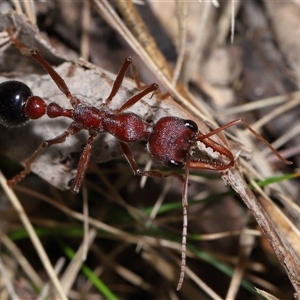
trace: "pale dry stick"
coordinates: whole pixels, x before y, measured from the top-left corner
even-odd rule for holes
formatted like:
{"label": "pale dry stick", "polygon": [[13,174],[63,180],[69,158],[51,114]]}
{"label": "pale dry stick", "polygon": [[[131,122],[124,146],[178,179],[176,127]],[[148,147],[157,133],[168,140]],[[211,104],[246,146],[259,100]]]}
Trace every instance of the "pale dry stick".
{"label": "pale dry stick", "polygon": [[25,9],[26,14],[31,22],[34,24],[36,24],[36,14],[35,5],[34,1],[22,1],[23,4]]}
{"label": "pale dry stick", "polygon": [[[157,215],[158,212],[171,186],[170,182],[168,179],[165,185],[164,183],[163,189],[161,193],[157,199],[154,205],[147,221],[145,225],[146,228],[149,228]],[[143,244],[143,237],[140,242],[137,245],[136,250],[138,253],[141,249]]]}
{"label": "pale dry stick", "polygon": [[[287,142],[295,138],[296,139],[298,139],[299,134],[300,130],[300,124],[298,123],[286,132],[271,144],[274,148],[278,149],[279,148],[283,145],[287,144]],[[269,151],[267,151],[267,149],[263,149],[261,152],[262,156],[267,156],[268,153],[269,155]]]}
{"label": "pale dry stick", "polygon": [[[48,296],[49,298],[49,291],[52,286],[51,282],[48,282],[48,283],[44,285],[37,299],[35,300],[43,300],[47,299]],[[66,259],[64,257],[60,257],[62,258],[59,258],[54,267],[54,270],[56,274],[60,274],[60,273],[62,269],[65,264]],[[67,292],[66,293],[67,295]]]}
{"label": "pale dry stick", "polygon": [[[151,170],[151,169],[153,162],[152,160],[147,160],[144,170],[144,171],[148,171]],[[140,180],[140,188],[142,188],[143,189],[145,185],[148,178],[147,176],[142,176]]]}
{"label": "pale dry stick", "polygon": [[83,4],[82,16],[82,20],[81,24],[82,32],[80,44],[80,53],[83,58],[83,59],[88,60],[89,54],[89,45],[90,47],[89,38],[89,29],[90,25],[91,15],[90,1],[84,1]]}
{"label": "pale dry stick", "polygon": [[[16,190],[24,193],[31,196],[44,201],[54,207],[63,212],[67,215],[79,221],[84,222],[85,216],[82,214],[72,210],[68,207],[57,202],[52,200],[51,198],[44,195],[40,193],[23,187],[19,185],[15,187]],[[120,237],[120,239],[129,242],[136,243],[141,237],[130,234],[129,233],[114,227],[92,218],[90,216],[88,220],[89,225],[101,230],[105,231],[115,236]]]}
{"label": "pale dry stick", "polygon": [[[11,273],[7,271],[4,265],[4,263],[0,255],[0,273],[2,281],[3,281],[8,293],[10,297],[10,299],[18,299],[19,297],[16,293],[12,285],[13,280],[11,279],[9,273]],[[3,289],[2,285],[1,287],[1,291]]]}
{"label": "pale dry stick", "polygon": [[[26,194],[46,202],[47,203],[61,211],[67,215],[71,217],[82,222],[84,221],[84,217],[82,214],[72,210],[68,207],[54,201],[50,197],[44,196],[46,195],[40,193],[21,186],[16,186],[15,189]],[[137,244],[140,240],[142,236],[135,235],[130,234],[127,232],[111,226],[90,217],[88,221],[90,225],[97,229],[105,231],[117,237],[122,241],[129,243]],[[160,239],[159,244],[164,247],[180,251],[182,247],[180,243],[171,241],[164,239]],[[157,246],[157,239],[152,237],[147,236],[143,236],[143,237],[147,244],[154,246]]]}
{"label": "pale dry stick", "polygon": [[233,13],[232,8],[232,2],[226,2],[225,7],[222,12],[222,14],[217,25],[217,34],[216,41],[217,45],[223,45],[227,39],[228,34],[231,29],[231,33],[232,32],[234,25],[232,25],[233,21],[232,21],[238,12],[241,5],[241,1],[239,0],[235,0],[234,2],[235,8]]}
{"label": "pale dry stick", "polygon": [[300,104],[300,97],[297,97],[285,103],[281,106],[276,108],[266,115],[261,118],[250,126],[254,129],[256,131],[264,125],[268,123],[272,120],[284,113],[292,109]]}
{"label": "pale dry stick", "polygon": [[[283,205],[286,207],[288,207],[289,211],[293,211],[295,214],[295,215],[299,216],[300,214],[300,208],[298,204],[282,193],[275,191],[276,195],[280,198],[281,202],[285,204]],[[295,230],[297,228],[293,228],[292,225],[293,223],[290,225],[289,226],[294,229],[293,230],[293,231],[297,232],[298,235],[299,229]],[[300,235],[299,233],[299,237],[300,239]],[[290,222],[289,218],[288,221]]]}
{"label": "pale dry stick", "polygon": [[[272,284],[266,279],[266,280],[256,275],[253,275],[248,272],[246,276],[247,279],[252,282],[254,286],[259,286],[264,288],[265,289],[278,294],[282,291],[278,288],[278,287]],[[269,299],[267,300],[271,300],[273,299]]]}
{"label": "pale dry stick", "polygon": [[[292,231],[297,237],[299,240],[300,238],[300,231],[297,227],[286,215],[273,201],[264,191],[264,190],[260,189],[259,192],[262,197],[267,204],[269,209],[267,213],[272,213],[276,216],[275,217],[271,216],[270,217],[274,222],[275,226],[280,230],[279,221],[283,220],[285,224],[284,226],[289,228],[288,231]],[[292,202],[294,210],[299,214],[300,213],[299,206],[293,202],[289,200],[290,205]],[[297,249],[294,250],[297,252],[298,257],[300,257],[300,251]],[[288,240],[288,236],[285,234],[284,235]],[[291,246],[293,243],[289,241]],[[298,245],[295,246],[298,248]]]}
{"label": "pale dry stick", "polygon": [[86,247],[90,248],[93,242],[97,235],[97,231],[94,229],[92,229],[87,233],[86,240],[82,242],[71,262],[69,264],[64,273],[60,278],[62,286],[63,286],[67,294],[68,294],[70,290],[73,285],[76,278],[82,266],[82,258],[84,254],[85,251],[86,253]]}
{"label": "pale dry stick", "polygon": [[20,250],[16,245],[16,244],[11,241],[5,233],[1,232],[1,242],[13,255],[23,271],[35,286],[41,289],[43,285],[43,281],[41,280],[39,276],[33,268]]}
{"label": "pale dry stick", "polygon": [[201,16],[199,16],[199,20],[198,31],[199,33],[196,38],[193,45],[187,60],[183,72],[183,81],[184,86],[187,86],[189,81],[190,81],[190,74],[193,74],[198,67],[199,63],[202,59],[203,51],[204,44],[203,46],[203,38],[206,26],[211,13],[211,10],[215,7],[209,2],[204,2],[200,4],[203,8]]}
{"label": "pale dry stick", "polygon": [[[211,0],[211,3],[217,8],[221,7],[220,6],[218,0]],[[200,1],[201,3],[201,0]]]}
{"label": "pale dry stick", "polygon": [[144,281],[146,280],[142,277],[121,265],[117,264],[114,267],[115,270],[118,275],[128,282],[129,282],[133,285],[142,289],[149,292],[153,289],[151,289],[151,285],[148,283]]}
{"label": "pale dry stick", "polygon": [[21,4],[19,0],[13,0],[13,4],[14,2],[15,9],[17,13],[22,15],[23,13],[24,15],[23,10]]}
{"label": "pale dry stick", "polygon": [[19,217],[23,224],[38,254],[42,263],[56,290],[58,295],[61,299],[67,299],[66,295],[56,275],[52,265],[33,227],[22,206],[12,189],[7,185],[7,179],[3,175],[0,170],[0,184],[5,193],[8,197],[17,213],[18,213]]}
{"label": "pale dry stick", "polygon": [[[220,296],[211,288],[198,276],[188,267],[186,267],[186,273],[193,282],[202,290],[212,299],[217,300],[217,299],[219,300],[224,299]],[[172,260],[177,261],[177,258],[173,255],[175,254],[170,253]],[[164,243],[161,245],[169,248],[172,249],[173,247]],[[193,257],[194,257],[192,254],[190,255]]]}
{"label": "pale dry stick", "polygon": [[243,276],[245,272],[246,265],[249,260],[249,256],[253,248],[255,240],[255,236],[244,234],[246,233],[242,231],[242,232],[239,239],[239,246],[237,259],[238,259],[236,264],[234,268],[233,274],[231,278],[230,284],[225,299],[236,299],[237,294],[241,285],[241,282],[243,278]]}
{"label": "pale dry stick", "polygon": [[177,0],[175,2],[177,17],[178,23],[179,39],[177,48],[178,56],[176,62],[171,82],[175,87],[178,80],[182,70],[186,52],[187,36],[187,4],[185,1]]}
{"label": "pale dry stick", "polygon": [[10,42],[10,38],[8,36],[6,32],[0,32],[0,53],[2,56],[4,52],[11,46],[9,42]]}
{"label": "pale dry stick", "polygon": [[[97,248],[97,255],[99,255],[100,259],[100,260],[104,262],[101,268],[98,267],[94,273],[96,273],[96,276],[100,277],[100,275],[104,272],[105,268],[109,267],[111,269],[115,270],[115,271],[118,275],[122,277],[128,282],[145,290],[149,291],[151,290],[151,286],[147,283],[144,280],[142,276],[136,274],[132,271],[125,267],[117,263],[116,262],[116,256],[123,250],[122,246],[117,249],[114,249],[114,251],[110,252],[109,255],[105,254],[100,248]],[[84,285],[84,290],[87,291],[92,287],[90,282],[87,282],[85,286]]]}
{"label": "pale dry stick", "polygon": [[130,205],[122,198],[111,183],[112,182],[108,181],[101,171],[97,173],[100,178],[100,181],[106,185],[107,189],[109,192],[102,190],[97,186],[94,185],[93,188],[99,192],[103,195],[104,195],[109,199],[114,202],[126,209],[128,213],[132,216],[132,218],[136,220],[137,218],[138,220],[141,218],[145,220],[149,217],[143,213],[138,209],[137,208]]}
{"label": "pale dry stick", "polygon": [[172,76],[172,71],[167,62],[164,56],[161,52],[157,46],[156,42],[151,35],[141,17],[136,10],[131,0],[116,0],[115,3],[123,17],[129,29],[132,33],[137,39],[145,50],[156,64],[157,66],[167,77],[170,80]]}
{"label": "pale dry stick", "polygon": [[232,12],[231,19],[231,42],[232,44],[234,40],[234,36],[235,20],[235,4],[233,3],[236,3],[232,0],[231,1]]}
{"label": "pale dry stick", "polygon": [[[200,105],[197,105],[197,100],[193,101],[197,108],[184,98],[175,88],[170,81],[156,65],[150,57],[133,35],[128,29],[116,13],[107,0],[93,0],[93,2],[103,17],[112,27],[116,29],[119,33],[127,42],[133,49],[141,58],[145,63],[163,84],[167,89],[175,98],[178,103],[203,121],[207,121],[212,122],[217,126],[217,124],[209,117],[210,115],[206,109]],[[193,98],[192,94],[189,96]]]}
{"label": "pale dry stick", "polygon": [[[238,174],[234,168],[228,171],[226,178],[224,178],[241,197],[255,218],[262,231],[268,240],[274,251],[279,261],[285,270],[296,292],[296,297],[300,300],[300,288],[299,284],[300,272],[300,263],[297,257],[292,253],[286,249],[285,244],[282,240],[274,226],[274,225],[267,216],[267,212],[263,209],[254,195],[250,190],[245,182],[241,179],[237,178]],[[258,192],[262,192],[262,189],[258,186],[256,182],[250,178],[250,182]],[[233,171],[236,174],[232,174]]]}
{"label": "pale dry stick", "polygon": [[207,241],[220,239],[232,236],[240,236],[241,234],[245,234],[257,237],[259,237],[262,235],[260,231],[259,230],[249,229],[245,229],[241,230],[237,230],[222,232],[207,234],[201,234],[201,241]]}
{"label": "pale dry stick", "polygon": [[269,293],[264,290],[259,289],[256,287],[254,287],[254,288],[258,294],[262,296],[264,299],[275,300],[281,300],[277,298],[273,295]]}
{"label": "pale dry stick", "polygon": [[211,299],[218,300],[223,300],[223,298],[221,297],[204,282],[188,267],[186,268],[186,272],[190,279],[194,281],[196,285],[204,291],[207,295],[211,297]]}
{"label": "pale dry stick", "polygon": [[[289,94],[266,98],[259,100],[235,106],[230,108],[226,108],[226,112],[225,110],[226,115],[230,115],[240,113],[256,110],[261,109],[259,108],[264,108],[288,102],[295,98],[300,97],[300,92],[298,91]],[[223,115],[224,115],[224,111],[219,111],[221,112],[217,112],[213,113],[214,116]]]}

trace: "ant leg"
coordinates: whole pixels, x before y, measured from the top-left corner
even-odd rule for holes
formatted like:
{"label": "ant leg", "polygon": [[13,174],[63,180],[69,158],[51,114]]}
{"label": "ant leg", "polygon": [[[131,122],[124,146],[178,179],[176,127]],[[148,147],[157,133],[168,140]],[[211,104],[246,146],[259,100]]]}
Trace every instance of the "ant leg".
{"label": "ant leg", "polygon": [[134,174],[135,175],[152,177],[165,178],[171,176],[175,176],[181,180],[183,179],[177,173],[172,171],[164,172],[157,170],[144,171],[140,170],[140,169],[137,164],[133,157],[129,147],[127,144],[121,141],[119,141],[120,146],[124,155],[128,162]]}
{"label": "ant leg", "polygon": [[90,134],[89,138],[88,139],[87,144],[84,149],[80,157],[80,158],[77,170],[76,176],[72,185],[71,191],[74,193],[78,193],[83,180],[84,175],[86,171],[90,156],[91,152],[92,145],[95,137],[95,135]]}
{"label": "ant leg", "polygon": [[187,212],[188,200],[187,196],[188,186],[188,179],[190,167],[189,166],[189,161],[190,159],[188,155],[186,158],[186,163],[184,181],[182,198],[183,218],[182,240],[181,267],[180,275],[177,287],[177,291],[180,290],[184,280],[186,265],[186,249],[187,233],[188,221]]}
{"label": "ant leg", "polygon": [[154,93],[160,89],[156,83],[153,83],[149,86],[148,86],[138,93],[130,98],[119,108],[114,112],[119,113],[126,109],[130,107],[139,101],[146,95],[152,92],[154,92]]}
{"label": "ant leg", "polygon": [[136,67],[133,63],[131,57],[126,57],[113,83],[113,85],[110,94],[105,101],[105,105],[108,105],[112,100],[119,90],[124,79],[127,70],[130,65],[132,76],[136,84],[138,89],[142,91],[141,92],[127,100],[117,111],[116,109],[116,113],[119,113],[124,110],[130,107],[140,100],[146,95],[151,92],[155,94],[157,99],[161,99],[161,93],[159,89],[157,84],[154,83],[149,86],[145,85],[142,84],[139,79],[138,74]]}
{"label": "ant leg", "polygon": [[112,100],[119,90],[124,79],[126,72],[128,68],[132,63],[132,61],[131,57],[127,57],[124,61],[113,83],[113,85],[110,94],[106,100],[105,101],[105,105],[108,105]]}
{"label": "ant leg", "polygon": [[7,30],[9,36],[11,40],[16,46],[20,51],[22,55],[29,56],[33,57],[47,72],[56,84],[59,89],[63,92],[70,101],[73,107],[79,104],[80,102],[81,101],[71,94],[67,85],[63,79],[49,64],[40,54],[38,50],[32,49],[26,47],[19,41],[17,37],[14,36],[14,32],[10,29]]}
{"label": "ant leg", "polygon": [[[198,140],[204,142],[205,139],[209,138],[209,137],[218,133],[228,128],[237,124],[238,123],[242,123],[254,136],[265,144],[283,163],[290,165],[292,162],[285,159],[272,147],[268,141],[267,141],[259,134],[253,129],[251,127],[247,122],[240,118],[232,121],[226,124],[225,124],[205,135],[200,133],[198,136]],[[213,150],[216,147],[212,147]]]}
{"label": "ant leg", "polygon": [[[138,89],[141,90],[145,88],[146,86],[146,85],[141,83],[140,78],[139,80],[138,72],[137,68],[133,62],[130,66],[131,70],[132,76],[135,82]],[[162,94],[159,88],[155,91],[154,92],[155,96],[158,101],[164,100],[166,98],[171,94],[168,93]]]}
{"label": "ant leg", "polygon": [[43,151],[54,144],[56,144],[63,143],[69,135],[72,135],[82,130],[72,123],[71,124],[67,130],[61,134],[54,138],[49,140],[43,141],[39,148],[24,162],[25,166],[24,170],[22,171],[11,179],[7,181],[8,185],[11,186],[17,183],[21,180],[29,173],[31,169],[30,167],[33,162],[40,154]]}

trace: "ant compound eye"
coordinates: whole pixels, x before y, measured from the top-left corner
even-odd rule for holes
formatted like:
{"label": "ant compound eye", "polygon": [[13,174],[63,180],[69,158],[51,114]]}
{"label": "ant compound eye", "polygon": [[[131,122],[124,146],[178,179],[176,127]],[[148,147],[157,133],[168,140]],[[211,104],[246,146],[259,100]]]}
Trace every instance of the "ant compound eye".
{"label": "ant compound eye", "polygon": [[171,159],[171,160],[168,161],[168,167],[174,169],[182,169],[184,167],[184,163],[182,162]]}
{"label": "ant compound eye", "polygon": [[184,120],[184,123],[185,127],[189,128],[191,131],[196,132],[198,131],[198,127],[196,123],[194,121],[190,120]]}
{"label": "ant compound eye", "polygon": [[25,123],[29,120],[28,116],[24,113],[24,106],[28,98],[32,97],[32,93],[28,86],[21,82],[17,81],[7,81],[0,84],[0,123],[6,126],[17,126],[21,125]]}

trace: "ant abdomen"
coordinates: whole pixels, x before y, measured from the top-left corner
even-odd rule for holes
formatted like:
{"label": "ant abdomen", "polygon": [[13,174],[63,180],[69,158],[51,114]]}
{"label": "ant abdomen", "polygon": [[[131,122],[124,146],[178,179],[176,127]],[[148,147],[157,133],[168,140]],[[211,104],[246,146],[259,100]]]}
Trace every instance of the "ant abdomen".
{"label": "ant abdomen", "polygon": [[186,163],[186,157],[195,143],[197,139],[198,130],[198,126],[195,122],[191,120],[187,120],[176,117],[164,117],[158,120],[150,137],[147,145],[147,149],[155,161],[160,163],[170,168],[176,169],[180,169],[184,167]]}
{"label": "ant abdomen", "polygon": [[33,95],[29,87],[25,84],[21,82],[17,81],[7,81],[0,84],[0,123],[5,126],[12,127],[23,125],[31,119],[37,119],[44,115],[46,111],[46,105],[43,99],[37,96],[33,96]]}
{"label": "ant abdomen", "polygon": [[19,126],[24,124],[30,119],[25,112],[25,106],[26,102],[32,95],[30,88],[25,84],[21,82],[17,81],[7,81],[0,84],[0,123],[6,126],[12,126],[10,127]]}

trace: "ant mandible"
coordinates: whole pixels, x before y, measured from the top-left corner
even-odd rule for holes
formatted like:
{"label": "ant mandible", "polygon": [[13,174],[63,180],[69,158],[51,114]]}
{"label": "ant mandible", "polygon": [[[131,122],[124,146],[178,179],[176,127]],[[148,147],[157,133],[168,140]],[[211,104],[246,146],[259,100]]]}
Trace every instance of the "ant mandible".
{"label": "ant mandible", "polygon": [[[7,81],[0,84],[0,122],[5,126],[19,126],[30,120],[38,119],[46,114],[49,118],[66,117],[72,120],[67,130],[52,139],[43,141],[39,148],[24,162],[25,166],[24,170],[8,181],[10,186],[22,180],[30,171],[31,165],[41,152],[52,145],[62,143],[71,135],[75,134],[82,130],[87,130],[89,134],[88,140],[80,158],[76,175],[71,188],[71,192],[78,193],[86,170],[91,152],[91,148],[95,138],[100,133],[109,133],[117,138],[123,153],[135,175],[165,178],[177,174],[175,170],[184,169],[182,201],[183,215],[182,250],[181,269],[177,290],[181,288],[184,278],[186,262],[186,242],[188,221],[187,216],[187,201],[188,178],[190,169],[205,169],[219,171],[225,170],[234,166],[235,159],[231,151],[209,138],[238,123],[242,123],[246,128],[260,140],[285,164],[292,164],[286,160],[260,135],[255,131],[242,119],[236,119],[206,134],[199,132],[197,124],[193,121],[172,116],[163,117],[154,124],[147,123],[137,114],[125,111],[139,101],[148,94],[154,93],[158,98],[162,98],[158,86],[154,83],[145,87],[140,83],[136,69],[133,64],[131,58],[126,58],[113,83],[111,91],[105,102],[97,108],[84,103],[71,93],[64,80],[48,63],[37,50],[27,48],[8,30],[9,37],[23,55],[31,56],[42,65],[58,87],[70,101],[73,109],[65,109],[55,103],[46,104],[42,98],[33,95],[28,86],[18,81]],[[129,145],[141,141],[146,142],[146,148],[154,161],[173,170],[165,173],[158,170],[143,171],[139,168],[131,152]],[[131,97],[117,109],[113,110],[108,106],[120,88],[126,73],[130,67],[139,92]],[[226,162],[197,159],[191,158],[198,141],[226,158]]]}

